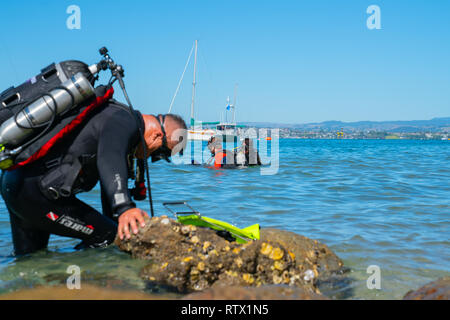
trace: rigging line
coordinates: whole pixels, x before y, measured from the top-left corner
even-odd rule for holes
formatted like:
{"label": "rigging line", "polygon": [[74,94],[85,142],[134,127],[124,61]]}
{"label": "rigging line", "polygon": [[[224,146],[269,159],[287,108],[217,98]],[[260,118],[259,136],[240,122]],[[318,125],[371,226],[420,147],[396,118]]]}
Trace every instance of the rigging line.
{"label": "rigging line", "polygon": [[194,46],[195,45],[193,45],[190,52],[189,56],[183,71],[182,75],[180,79],[174,95],[171,102],[168,113],[171,113],[172,107],[178,92],[185,74],[187,68],[191,58],[193,52]]}

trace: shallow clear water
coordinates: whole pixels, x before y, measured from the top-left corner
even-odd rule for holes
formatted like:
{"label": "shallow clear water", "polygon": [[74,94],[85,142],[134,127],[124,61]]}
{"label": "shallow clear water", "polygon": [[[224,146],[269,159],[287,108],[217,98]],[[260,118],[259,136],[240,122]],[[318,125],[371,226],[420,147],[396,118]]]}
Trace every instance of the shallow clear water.
{"label": "shallow clear water", "polygon": [[[259,167],[236,170],[215,170],[194,166],[159,163],[151,165],[152,190],[157,215],[167,214],[162,205],[162,201],[186,200],[204,215],[230,222],[240,227],[259,222],[262,227],[272,227],[289,230],[320,241],[328,245],[351,270],[351,299],[400,299],[408,291],[443,276],[450,275],[450,141],[322,140],[294,140],[286,139],[279,142],[280,166],[276,175],[262,175]],[[158,288],[148,288],[138,277],[139,270],[145,262],[134,260],[114,247],[76,252],[72,248],[79,241],[53,236],[48,250],[18,260],[11,256],[12,247],[8,215],[2,201],[0,207],[0,293],[45,284],[64,283],[68,275],[65,271],[69,265],[80,265],[83,280],[105,286],[158,292]],[[372,264],[381,268],[381,289],[369,290],[366,285],[367,269]],[[97,208],[101,208],[98,189],[80,197]],[[148,202],[140,202],[139,207],[148,210]]]}

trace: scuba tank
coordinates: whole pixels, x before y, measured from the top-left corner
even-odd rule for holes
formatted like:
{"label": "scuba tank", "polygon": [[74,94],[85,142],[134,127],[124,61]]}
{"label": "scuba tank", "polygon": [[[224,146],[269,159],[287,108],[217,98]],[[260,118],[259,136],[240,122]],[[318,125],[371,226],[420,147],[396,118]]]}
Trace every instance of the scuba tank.
{"label": "scuba tank", "polygon": [[12,87],[0,94],[0,169],[7,169],[13,166],[18,154],[51,129],[57,119],[62,117],[66,113],[95,96],[93,85],[95,80],[94,74],[98,72],[100,68],[95,65],[90,67],[80,61],[67,61],[56,64],[52,64],[41,70],[41,73],[16,88]]}
{"label": "scuba tank", "polygon": [[18,113],[4,122],[0,127],[0,145],[18,146],[32,134],[34,129],[48,123],[52,116],[58,115],[75,106],[94,95],[94,89],[87,79],[80,72],[68,79],[57,88],[45,94],[34,102],[24,108]]}

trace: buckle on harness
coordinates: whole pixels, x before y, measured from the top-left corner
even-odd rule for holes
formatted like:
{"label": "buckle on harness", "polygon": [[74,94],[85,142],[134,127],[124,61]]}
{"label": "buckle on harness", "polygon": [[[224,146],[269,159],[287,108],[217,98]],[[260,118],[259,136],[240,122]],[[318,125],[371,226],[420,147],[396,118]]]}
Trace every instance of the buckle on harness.
{"label": "buckle on harness", "polygon": [[46,162],[45,163],[45,167],[46,169],[50,169],[59,165],[60,163],[61,165],[61,158],[57,158],[55,159],[50,160]]}
{"label": "buckle on harness", "polygon": [[48,190],[48,194],[54,199],[52,200],[57,200],[60,196],[59,192],[54,188],[53,187],[49,187]]}

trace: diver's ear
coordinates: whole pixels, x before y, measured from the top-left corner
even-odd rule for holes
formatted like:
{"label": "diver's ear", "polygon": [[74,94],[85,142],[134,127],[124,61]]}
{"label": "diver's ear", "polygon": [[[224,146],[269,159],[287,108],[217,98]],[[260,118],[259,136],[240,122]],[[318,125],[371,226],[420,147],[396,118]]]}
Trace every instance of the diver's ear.
{"label": "diver's ear", "polygon": [[158,132],[152,132],[149,138],[150,139],[146,139],[146,142],[148,150],[150,154],[162,146],[163,140],[163,134]]}
{"label": "diver's ear", "polygon": [[151,141],[149,141],[151,145],[152,144],[159,138],[161,138],[162,140],[163,134],[160,130],[154,130],[150,135],[150,137]]}

